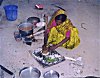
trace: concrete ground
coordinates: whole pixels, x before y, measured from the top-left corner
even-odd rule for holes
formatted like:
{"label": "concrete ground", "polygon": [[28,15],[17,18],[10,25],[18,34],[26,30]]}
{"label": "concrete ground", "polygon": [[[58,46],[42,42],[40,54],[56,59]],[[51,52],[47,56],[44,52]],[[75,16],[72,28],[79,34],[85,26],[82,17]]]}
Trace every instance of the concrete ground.
{"label": "concrete ground", "polygon": [[[27,0],[26,1],[22,0],[19,0],[19,2],[16,0],[4,0],[4,1],[0,7],[0,13],[1,11],[3,16],[2,19],[0,21],[0,64],[12,71],[15,74],[16,78],[19,78],[19,72],[22,68],[32,66],[38,68],[41,72],[41,77],[39,78],[43,78],[43,76],[44,72],[45,72],[52,69],[60,73],[60,78],[69,78],[91,76],[95,76],[100,77],[100,35],[100,25],[99,21],[100,15],[100,0],[30,0],[29,4],[28,2],[27,4]],[[31,46],[29,46],[25,44],[24,45],[22,41],[20,42],[16,42],[13,36],[14,31],[18,30],[17,29],[17,26],[20,22],[25,21],[28,17],[33,16],[37,16],[41,18],[45,12],[46,13],[47,13],[50,17],[55,10],[59,9],[51,5],[52,3],[55,4],[56,4],[64,8],[67,12],[68,18],[70,18],[73,24],[77,27],[79,31],[79,35],[81,39],[81,41],[80,45],[76,48],[72,50],[67,50],[64,48],[60,47],[57,49],[56,49],[61,55],[75,58],[80,57],[82,57],[82,61],[83,65],[81,66],[76,65],[72,64],[72,61],[66,60],[63,62],[53,66],[47,68],[43,68],[29,53],[29,50],[33,50],[32,51],[37,48],[42,46],[43,42],[43,40],[38,40],[38,42],[33,42]],[[8,4],[14,4],[18,5],[18,17],[16,21],[10,21],[6,20],[4,11],[3,6],[7,5]],[[39,3],[44,5],[44,9],[42,10],[38,10],[34,9],[35,4],[39,4]],[[8,76],[6,74],[4,78],[8,78]],[[10,76],[9,78],[11,78]]]}

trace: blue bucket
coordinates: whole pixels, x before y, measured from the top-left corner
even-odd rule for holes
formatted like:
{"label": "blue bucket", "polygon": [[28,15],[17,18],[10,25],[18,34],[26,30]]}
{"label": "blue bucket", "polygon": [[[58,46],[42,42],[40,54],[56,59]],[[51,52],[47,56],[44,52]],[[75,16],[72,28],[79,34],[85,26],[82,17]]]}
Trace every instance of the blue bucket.
{"label": "blue bucket", "polygon": [[4,8],[7,20],[12,21],[16,20],[17,19],[17,15],[18,13],[17,12],[18,6],[14,5],[6,5],[8,6],[4,6]]}

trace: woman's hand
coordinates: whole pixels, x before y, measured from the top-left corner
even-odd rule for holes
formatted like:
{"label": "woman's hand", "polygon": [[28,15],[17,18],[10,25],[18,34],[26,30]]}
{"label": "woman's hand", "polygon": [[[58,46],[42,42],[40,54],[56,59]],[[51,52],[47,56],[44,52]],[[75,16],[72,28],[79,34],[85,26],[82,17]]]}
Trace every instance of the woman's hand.
{"label": "woman's hand", "polygon": [[50,46],[48,47],[48,51],[52,51],[56,49],[58,47],[55,45]]}
{"label": "woman's hand", "polygon": [[42,47],[42,52],[44,53],[52,51],[56,49],[57,48],[56,45],[50,46],[48,47],[44,45]]}
{"label": "woman's hand", "polygon": [[50,51],[54,50],[59,47],[63,45],[64,43],[68,41],[70,37],[67,38],[66,36],[66,38],[62,40],[62,41],[55,45],[50,46],[48,47],[48,51]]}

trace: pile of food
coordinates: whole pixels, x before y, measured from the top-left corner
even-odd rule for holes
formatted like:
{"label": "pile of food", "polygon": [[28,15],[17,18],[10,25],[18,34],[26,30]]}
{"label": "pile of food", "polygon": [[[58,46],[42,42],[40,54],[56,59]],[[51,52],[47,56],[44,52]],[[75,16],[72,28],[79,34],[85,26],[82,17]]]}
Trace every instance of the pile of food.
{"label": "pile of food", "polygon": [[39,48],[35,50],[34,51],[32,54],[39,63],[44,67],[52,66],[53,65],[57,64],[65,60],[66,59],[62,56],[56,51],[49,52],[49,54],[45,56],[46,55],[42,55],[42,50],[43,49]]}

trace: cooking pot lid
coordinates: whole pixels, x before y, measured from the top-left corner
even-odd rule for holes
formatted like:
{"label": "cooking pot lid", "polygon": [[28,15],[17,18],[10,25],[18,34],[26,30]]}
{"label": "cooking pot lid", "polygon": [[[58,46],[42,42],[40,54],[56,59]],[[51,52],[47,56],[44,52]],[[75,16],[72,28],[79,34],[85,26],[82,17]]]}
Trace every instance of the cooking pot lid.
{"label": "cooking pot lid", "polygon": [[41,74],[39,70],[36,68],[30,67],[26,67],[22,69],[19,74],[20,76],[20,78],[39,78]]}

